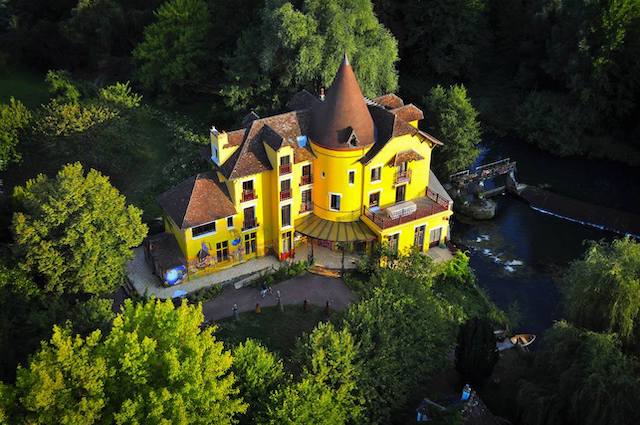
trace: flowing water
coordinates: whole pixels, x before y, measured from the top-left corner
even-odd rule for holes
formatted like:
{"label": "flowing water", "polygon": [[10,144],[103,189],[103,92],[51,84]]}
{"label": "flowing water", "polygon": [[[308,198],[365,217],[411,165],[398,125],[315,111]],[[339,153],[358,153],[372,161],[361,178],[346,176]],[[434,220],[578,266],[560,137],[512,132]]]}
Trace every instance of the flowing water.
{"label": "flowing water", "polygon": [[[468,249],[471,255],[471,265],[475,270],[480,284],[499,307],[506,310],[515,305],[521,319],[517,331],[540,334],[562,315],[557,280],[570,261],[579,257],[585,252],[584,240],[610,240],[620,235],[579,224],[533,210],[525,202],[510,195],[494,197],[498,204],[497,214],[493,220],[482,222],[468,221],[454,215],[453,240]],[[592,203],[640,214],[640,169],[611,163],[605,161],[580,158],[561,158],[553,156],[528,145],[511,141],[495,140],[484,145],[479,162],[484,163],[506,157],[517,161],[517,178],[519,182],[538,185],[561,194]]]}

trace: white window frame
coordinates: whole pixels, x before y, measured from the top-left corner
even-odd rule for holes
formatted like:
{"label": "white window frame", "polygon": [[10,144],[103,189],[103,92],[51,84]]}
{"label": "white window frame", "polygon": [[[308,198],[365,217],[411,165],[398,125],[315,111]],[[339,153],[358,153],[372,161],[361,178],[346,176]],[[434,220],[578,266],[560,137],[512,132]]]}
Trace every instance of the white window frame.
{"label": "white window frame", "polygon": [[382,192],[383,192],[382,188],[377,188],[379,189],[372,190],[368,192],[366,202],[367,200],[367,208],[371,208],[370,201],[370,196],[375,193],[379,193],[379,204],[376,206],[379,207],[381,206]]}
{"label": "white window frame", "polygon": [[373,180],[372,178],[370,182],[373,184],[382,182],[382,165],[380,164],[378,165],[377,165],[370,167],[370,179],[371,177],[372,172],[373,174],[373,170],[377,168],[380,169],[379,176],[381,177],[377,180]]}
{"label": "white window frame", "polygon": [[[230,216],[226,218],[227,224],[227,229],[233,229],[235,226],[235,221],[233,216]],[[229,226],[229,219],[231,219],[231,226]]]}
{"label": "white window frame", "polygon": [[339,202],[338,200],[339,208],[340,206],[341,208],[341,203],[342,193],[329,192],[329,210],[331,211],[340,212],[341,210],[340,208],[338,209],[334,209],[332,206],[332,201],[331,203],[332,197],[334,195],[339,197]]}
{"label": "white window frame", "polygon": [[[216,221],[218,220],[212,220],[212,221],[205,223],[202,224],[197,226],[191,227],[191,239],[194,240],[200,239],[213,235],[217,233],[217,226],[218,228]],[[199,227],[207,225],[213,223],[216,228],[216,229],[210,232],[204,233],[197,236],[193,236],[193,230],[195,227]]]}
{"label": "white window frame", "polygon": [[[282,230],[291,228],[293,223],[293,210],[292,205],[291,203],[287,203],[280,206],[280,214],[281,228]],[[289,224],[285,226],[283,222],[282,224],[282,211],[285,206],[289,206]]]}

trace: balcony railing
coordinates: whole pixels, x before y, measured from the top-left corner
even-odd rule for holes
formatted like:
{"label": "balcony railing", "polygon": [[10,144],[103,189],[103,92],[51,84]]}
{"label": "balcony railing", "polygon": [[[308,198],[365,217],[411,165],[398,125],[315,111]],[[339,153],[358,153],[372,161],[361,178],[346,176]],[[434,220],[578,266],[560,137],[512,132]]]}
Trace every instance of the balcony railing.
{"label": "balcony railing", "polygon": [[411,179],[411,170],[407,170],[403,171],[400,171],[396,172],[395,180],[395,184],[397,185],[407,183],[409,183]]}
{"label": "balcony railing", "polygon": [[292,193],[291,189],[284,189],[280,191],[280,199],[281,201],[286,200],[291,198],[292,194]]}
{"label": "balcony railing", "polygon": [[254,219],[246,219],[243,221],[243,225],[242,230],[244,231],[256,228],[258,225],[257,221],[254,217]]}
{"label": "balcony railing", "polygon": [[448,208],[441,204],[434,201],[419,202],[415,212],[395,218],[390,217],[382,210],[375,212],[366,207],[365,210],[364,215],[372,221],[377,226],[381,229],[385,229],[407,223],[415,220],[433,215],[447,210]]}
{"label": "balcony railing", "polygon": [[301,178],[300,184],[301,186],[311,184],[312,182],[312,176],[310,175],[302,175]]}
{"label": "balcony railing", "polygon": [[440,205],[446,209],[449,209],[450,207],[449,201],[441,196],[436,192],[433,191],[428,188],[427,187],[426,195],[427,197],[436,203]]}
{"label": "balcony railing", "polygon": [[313,210],[313,207],[312,202],[304,202],[301,204],[300,213],[303,213],[308,212]]}
{"label": "balcony railing", "polygon": [[257,198],[256,194],[254,189],[250,189],[248,190],[244,190],[243,189],[241,198],[242,202],[245,202],[253,200]]}
{"label": "balcony railing", "polygon": [[280,175],[284,175],[292,173],[291,172],[291,163],[286,163],[288,164],[281,164],[279,167],[279,171]]}

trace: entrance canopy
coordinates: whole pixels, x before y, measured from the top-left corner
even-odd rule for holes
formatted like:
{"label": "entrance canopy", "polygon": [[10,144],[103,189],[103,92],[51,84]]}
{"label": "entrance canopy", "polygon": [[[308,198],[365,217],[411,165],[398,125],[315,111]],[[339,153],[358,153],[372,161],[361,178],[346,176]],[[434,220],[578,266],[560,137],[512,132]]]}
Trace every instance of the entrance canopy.
{"label": "entrance canopy", "polygon": [[337,242],[346,242],[367,241],[376,240],[377,236],[360,220],[353,222],[336,222],[319,218],[312,214],[295,221],[295,227],[297,232],[312,238]]}

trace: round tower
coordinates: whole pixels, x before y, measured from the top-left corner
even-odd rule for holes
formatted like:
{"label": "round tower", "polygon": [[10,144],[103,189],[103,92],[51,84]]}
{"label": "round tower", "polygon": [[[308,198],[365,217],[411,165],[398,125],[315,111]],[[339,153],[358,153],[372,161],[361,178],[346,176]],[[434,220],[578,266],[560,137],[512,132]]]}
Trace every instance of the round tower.
{"label": "round tower", "polygon": [[327,220],[345,222],[358,220],[362,212],[363,198],[363,166],[360,160],[375,142],[375,130],[373,121],[346,53],[332,84],[328,89],[324,100],[313,107],[311,113],[312,118],[310,143],[316,158],[314,162],[313,173],[314,189],[313,193],[314,215]]}

